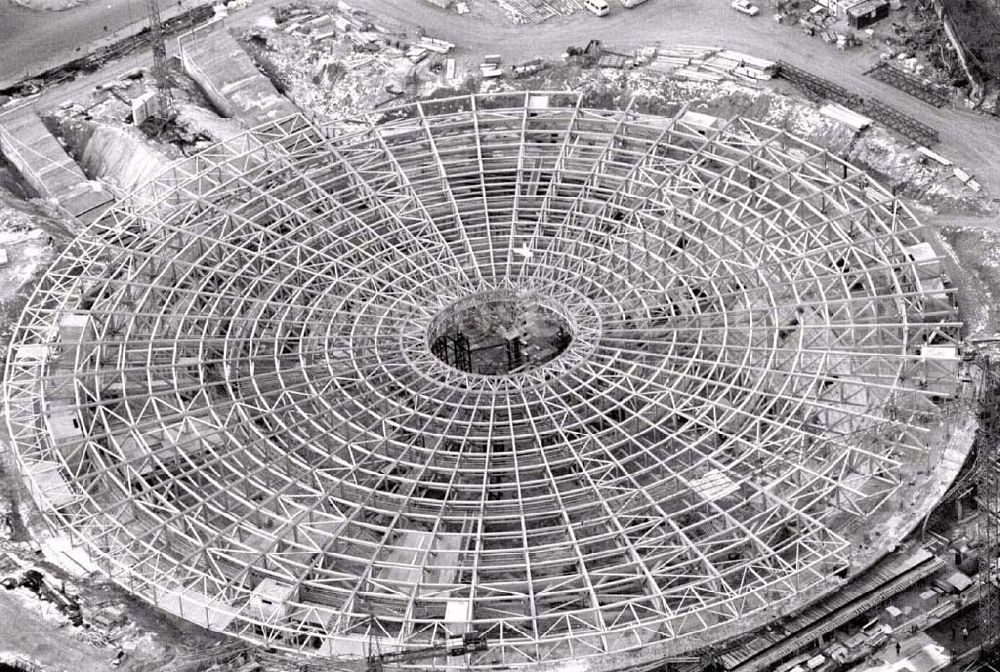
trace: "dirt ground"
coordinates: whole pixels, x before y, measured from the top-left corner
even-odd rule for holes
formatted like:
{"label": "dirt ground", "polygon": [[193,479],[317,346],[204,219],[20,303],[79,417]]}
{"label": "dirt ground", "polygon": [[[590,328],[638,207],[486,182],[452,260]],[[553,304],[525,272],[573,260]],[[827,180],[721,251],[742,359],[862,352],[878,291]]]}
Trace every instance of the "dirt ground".
{"label": "dirt ground", "polygon": [[7,261],[0,265],[0,361],[5,361],[9,338],[29,294],[37,283],[37,279],[54,257],[55,251],[52,225],[37,209],[0,186],[0,247],[6,255]]}
{"label": "dirt ground", "polygon": [[954,251],[959,263],[961,271],[966,277],[961,279],[955,278],[961,288],[961,297],[967,336],[990,336],[1000,332],[1000,222],[994,221],[995,228],[952,226],[939,226],[942,237]]}
{"label": "dirt ground", "polygon": [[62,11],[74,8],[86,3],[89,0],[13,0],[11,1],[25,8],[42,11]]}
{"label": "dirt ground", "polygon": [[0,627],[0,652],[7,651],[28,657],[52,672],[107,672],[110,660],[120,647],[127,653],[119,669],[127,672],[160,669],[178,653],[207,649],[223,639],[194,625],[158,611],[107,582],[85,583],[79,587],[82,600],[92,604],[105,602],[123,606],[129,620],[120,639],[109,646],[91,644],[83,628],[73,626],[25,589],[10,591],[0,590],[0,613],[6,623],[18,623],[17,627]]}
{"label": "dirt ground", "polygon": [[28,657],[52,670],[71,670],[75,672],[108,672],[108,656],[102,655],[90,644],[74,636],[76,629],[68,625],[61,626],[55,622],[47,620],[35,611],[25,607],[24,602],[11,592],[0,591],[0,613],[8,624],[17,623],[16,627],[0,627],[0,651],[9,651]]}
{"label": "dirt ground", "polygon": [[989,0],[944,0],[944,4],[950,13],[963,42],[979,61],[983,70],[994,78],[1000,77],[1000,40],[996,39],[1000,31],[1000,5]]}

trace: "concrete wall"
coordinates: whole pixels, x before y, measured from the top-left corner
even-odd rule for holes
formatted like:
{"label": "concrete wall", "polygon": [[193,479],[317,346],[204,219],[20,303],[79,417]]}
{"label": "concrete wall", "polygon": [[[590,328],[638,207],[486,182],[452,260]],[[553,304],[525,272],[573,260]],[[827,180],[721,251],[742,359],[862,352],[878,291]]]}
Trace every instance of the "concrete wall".
{"label": "concrete wall", "polygon": [[85,175],[45,126],[34,110],[21,108],[0,117],[0,151],[39,195],[45,198],[57,198],[87,180]]}
{"label": "concrete wall", "polygon": [[223,116],[242,118],[251,126],[282,118],[299,112],[297,107],[277,91],[270,81],[256,67],[248,55],[226,29],[223,21],[217,21],[183,36],[178,40],[182,63],[186,73],[194,79]]}
{"label": "concrete wall", "polygon": [[84,122],[77,149],[83,170],[92,177],[108,179],[123,190],[129,191],[158,175],[170,164],[171,160],[148,145],[141,133],[134,129]]}
{"label": "concrete wall", "polygon": [[84,173],[34,111],[27,107],[14,110],[0,117],[0,152],[15,166],[22,177],[41,197],[55,200],[72,216],[83,224],[88,224],[98,217],[114,200],[99,184],[89,181]]}

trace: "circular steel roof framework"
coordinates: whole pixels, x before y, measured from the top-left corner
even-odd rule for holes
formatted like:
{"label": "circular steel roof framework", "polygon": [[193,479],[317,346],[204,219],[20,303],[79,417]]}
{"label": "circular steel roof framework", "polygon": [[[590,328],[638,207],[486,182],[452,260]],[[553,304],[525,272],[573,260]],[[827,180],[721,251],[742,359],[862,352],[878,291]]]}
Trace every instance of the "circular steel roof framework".
{"label": "circular steel roof framework", "polygon": [[[488,635],[492,649],[473,658],[474,666],[529,666],[641,648],[621,666],[688,651],[773,619],[834,588],[831,576],[849,565],[849,540],[899,488],[902,463],[924,458],[920,421],[943,393],[919,374],[921,346],[949,341],[957,332],[953,301],[906,208],[852,166],[780,130],[743,119],[717,120],[676,107],[673,115],[588,109],[572,94],[518,93],[427,101],[333,130],[297,116],[253,130],[182,162],[117,205],[79,237],[50,269],[25,311],[8,359],[5,401],[19,466],[48,520],[70,533],[115,580],[145,599],[203,625],[282,648],[329,655],[360,654],[373,634],[383,649],[426,646],[470,627]],[[568,336],[556,354],[532,366],[480,367],[456,359],[448,320],[497,307],[545,312]]]}

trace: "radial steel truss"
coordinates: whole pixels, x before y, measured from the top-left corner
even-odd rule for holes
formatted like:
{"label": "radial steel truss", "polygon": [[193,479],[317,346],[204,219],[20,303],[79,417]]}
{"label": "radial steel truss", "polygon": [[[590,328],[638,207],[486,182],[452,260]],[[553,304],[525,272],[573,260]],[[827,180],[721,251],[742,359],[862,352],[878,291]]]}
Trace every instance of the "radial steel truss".
{"label": "radial steel truss", "polygon": [[[517,93],[434,100],[327,127],[297,116],[261,127],[185,160],[119,204],[75,241],[48,272],[16,328],[8,360],[5,402],[18,462],[39,506],[54,526],[70,533],[114,580],[158,606],[197,623],[282,649],[327,655],[361,655],[372,636],[383,651],[427,645],[472,628],[488,636],[492,648],[469,661],[474,667],[528,667],[612,653],[604,669],[653,661],[747,631],[833,590],[872,514],[894,496],[909,465],[930,461],[929,418],[957,390],[953,292],[910,212],[856,168],[780,130],[742,119],[718,120],[677,107],[671,116],[587,108],[575,94]],[[545,362],[498,373],[448,363],[438,335],[448,315],[498,303],[544,312],[566,328],[559,353]],[[532,348],[522,343],[508,354],[519,362]]]}

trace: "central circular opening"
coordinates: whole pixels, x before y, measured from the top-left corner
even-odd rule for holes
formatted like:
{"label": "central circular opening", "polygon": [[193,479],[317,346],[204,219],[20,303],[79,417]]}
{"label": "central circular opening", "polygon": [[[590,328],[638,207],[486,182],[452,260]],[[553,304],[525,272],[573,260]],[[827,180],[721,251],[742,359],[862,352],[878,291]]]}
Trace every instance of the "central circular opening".
{"label": "central circular opening", "polygon": [[562,354],[574,339],[568,322],[559,312],[545,305],[532,296],[511,291],[493,291],[468,296],[452,304],[434,319],[428,330],[428,342],[434,355],[448,365],[468,373],[498,376],[525,372],[543,365]]}

